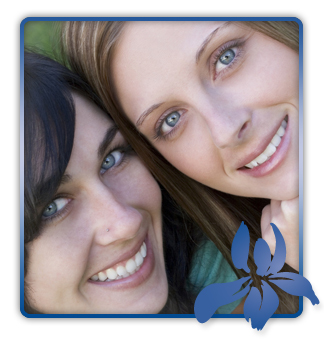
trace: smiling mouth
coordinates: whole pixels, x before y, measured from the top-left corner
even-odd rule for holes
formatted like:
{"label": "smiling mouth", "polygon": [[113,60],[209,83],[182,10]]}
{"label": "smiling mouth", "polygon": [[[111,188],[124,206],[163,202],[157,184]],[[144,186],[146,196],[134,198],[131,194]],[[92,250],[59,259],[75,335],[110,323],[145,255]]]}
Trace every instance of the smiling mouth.
{"label": "smiling mouth", "polygon": [[249,163],[245,165],[245,168],[252,169],[260,165],[261,165],[270,159],[272,155],[276,152],[277,148],[280,144],[283,137],[286,131],[288,117],[286,116],[282,122],[281,125],[269,144],[263,152]]}
{"label": "smiling mouth", "polygon": [[147,247],[144,241],[137,253],[132,257],[126,261],[121,263],[116,264],[114,267],[111,267],[104,271],[98,273],[89,278],[93,281],[100,282],[109,282],[121,279],[126,278],[135,273],[142,267],[144,260],[147,254]]}

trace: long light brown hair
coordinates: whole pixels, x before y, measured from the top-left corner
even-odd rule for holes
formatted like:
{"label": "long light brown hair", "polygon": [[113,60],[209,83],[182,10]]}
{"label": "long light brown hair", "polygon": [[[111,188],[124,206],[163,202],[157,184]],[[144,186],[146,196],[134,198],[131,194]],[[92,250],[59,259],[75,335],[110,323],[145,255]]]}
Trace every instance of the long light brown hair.
{"label": "long light brown hair", "polygon": [[[84,79],[89,82],[101,98],[107,110],[119,127],[122,133],[127,139],[155,177],[165,188],[182,208],[187,212],[203,231],[208,238],[213,241],[239,277],[246,276],[245,272],[235,268],[232,262],[230,249],[232,241],[241,221],[245,222],[250,229],[251,246],[248,264],[255,284],[260,290],[260,279],[255,276],[256,268],[253,259],[253,248],[257,239],[261,238],[260,221],[262,210],[269,200],[246,198],[225,194],[201,184],[186,176],[171,165],[148,141],[144,136],[137,131],[124,112],[118,100],[112,77],[111,63],[121,34],[125,23],[121,21],[72,21],[63,23],[62,30],[62,51],[67,65]],[[240,23],[280,41],[294,50],[298,51],[299,36],[298,31],[298,24],[294,22],[263,22],[241,22]],[[298,311],[298,298],[289,295],[280,289],[275,288],[280,300],[279,308],[275,313],[293,313]],[[290,266],[285,265],[283,270],[294,271]]]}

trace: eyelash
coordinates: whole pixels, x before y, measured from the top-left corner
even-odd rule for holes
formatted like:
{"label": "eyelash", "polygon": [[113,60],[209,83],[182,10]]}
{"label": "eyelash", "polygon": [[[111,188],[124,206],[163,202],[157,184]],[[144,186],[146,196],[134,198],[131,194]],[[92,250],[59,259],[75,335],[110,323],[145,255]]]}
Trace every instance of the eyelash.
{"label": "eyelash", "polygon": [[[125,164],[128,160],[128,157],[134,153],[134,151],[132,147],[128,144],[124,142],[120,144],[110,148],[110,149],[103,160],[104,161],[108,156],[114,152],[120,152],[123,154],[121,158],[121,159],[117,165],[114,165],[110,168],[106,170],[101,167],[100,169],[100,173],[102,175],[103,175],[110,170],[115,168],[120,167]],[[104,170],[104,172],[101,171],[102,170]]]}
{"label": "eyelash", "polygon": [[[111,148],[110,149],[103,160],[101,164],[102,165],[104,161],[108,156],[109,155],[116,151],[118,151],[122,153],[123,154],[118,164],[111,167],[103,172],[101,170],[104,168],[100,168],[100,174],[103,175],[108,172],[112,169],[121,167],[122,166],[126,163],[127,163],[128,159],[131,155],[135,153],[131,146],[129,144],[125,143],[121,143],[121,144],[115,146]],[[43,208],[42,213],[45,211],[48,206],[56,200],[60,199],[61,198],[69,199],[68,203],[60,210],[58,211],[54,214],[45,218],[43,216],[41,217],[42,225],[43,226],[47,225],[51,223],[64,217],[69,208],[72,199],[67,196],[69,195],[59,194],[53,198],[49,204],[48,204]]]}
{"label": "eyelash", "polygon": [[[212,71],[213,75],[213,79],[216,80],[219,76],[220,75],[224,76],[225,73],[235,66],[242,56],[243,52],[243,48],[242,48],[245,42],[245,40],[235,40],[233,41],[229,41],[224,44],[219,48],[216,51],[211,57]],[[216,66],[219,61],[221,56],[228,50],[233,49],[233,48],[237,48],[237,53],[236,51],[235,56],[232,62],[225,67],[221,72],[217,74],[216,71]]]}
{"label": "eyelash", "polygon": [[[156,124],[155,129],[155,134],[152,139],[156,141],[163,139],[164,140],[170,139],[176,132],[180,125],[179,125],[182,119],[183,113],[184,115],[186,111],[183,109],[179,109],[171,108],[164,114],[159,118]],[[178,112],[180,115],[179,121],[176,125],[172,130],[165,134],[161,134],[161,130],[166,118],[171,114],[174,112]]]}
{"label": "eyelash", "polygon": [[69,204],[72,200],[71,198],[67,197],[67,195],[60,194],[51,200],[51,202],[47,205],[46,205],[42,211],[42,214],[48,206],[55,201],[59,199],[64,198],[69,200],[67,204],[60,210],[58,211],[54,214],[45,218],[43,216],[41,217],[42,225],[43,226],[47,225],[54,221],[59,220],[62,216],[63,218],[65,214],[68,210],[69,206]]}

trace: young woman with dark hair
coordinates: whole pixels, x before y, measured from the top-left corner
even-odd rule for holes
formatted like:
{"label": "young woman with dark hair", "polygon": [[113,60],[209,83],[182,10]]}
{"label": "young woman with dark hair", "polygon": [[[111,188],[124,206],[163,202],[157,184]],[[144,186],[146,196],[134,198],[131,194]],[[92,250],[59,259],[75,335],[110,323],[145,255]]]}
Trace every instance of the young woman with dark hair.
{"label": "young woman with dark hair", "polygon": [[[236,280],[235,274],[215,246],[207,240],[193,222],[158,184],[123,137],[89,86],[76,75],[55,61],[38,54],[26,52],[24,58],[24,129],[24,180],[25,306],[26,313],[59,314],[116,314],[193,313],[194,300],[201,289],[210,283]],[[239,301],[220,309],[219,313],[231,313],[238,305]]]}
{"label": "young woman with dark hair", "polygon": [[[214,21],[194,22],[186,21],[140,22],[102,21],[64,22],[62,35],[64,56],[67,64],[94,88],[122,132],[156,178],[221,251],[239,277],[244,276],[244,272],[235,268],[231,261],[230,246],[241,221],[245,221],[250,230],[251,244],[249,267],[254,278],[253,245],[258,238],[264,237],[273,252],[276,241],[268,234],[270,221],[278,224],[287,243],[287,262],[298,270],[298,129],[298,50],[298,24],[294,22],[225,22]],[[285,140],[285,153],[274,153],[273,157],[260,161],[260,167],[252,163],[274,138],[278,130],[290,131],[291,142],[287,155],[287,134]],[[276,288],[281,303],[276,313],[292,313],[298,311],[298,300]],[[282,159],[283,154],[289,156],[281,164],[284,170],[269,170]],[[233,141],[221,140],[222,136],[227,134],[231,128]],[[274,151],[280,143],[282,135],[278,135]],[[265,168],[269,171],[271,181],[267,180]],[[292,271],[291,266],[285,265],[286,270]],[[275,82],[271,82],[271,75],[275,76]],[[245,77],[239,77],[241,71]],[[236,165],[240,170],[232,169]],[[267,98],[262,97],[264,91]],[[280,86],[276,88],[277,80]]]}

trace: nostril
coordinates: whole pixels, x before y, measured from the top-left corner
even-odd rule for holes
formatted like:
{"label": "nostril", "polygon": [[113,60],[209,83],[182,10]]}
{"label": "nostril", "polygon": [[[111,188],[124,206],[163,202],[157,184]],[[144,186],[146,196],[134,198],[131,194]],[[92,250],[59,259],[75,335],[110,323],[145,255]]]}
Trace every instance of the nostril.
{"label": "nostril", "polygon": [[238,134],[238,138],[241,139],[248,126],[248,122],[245,122],[241,128]]}

